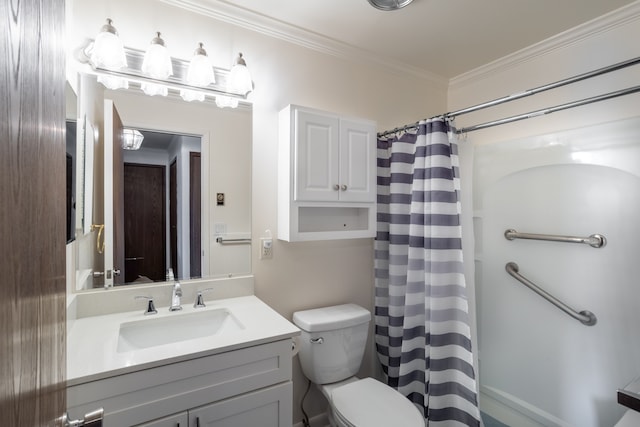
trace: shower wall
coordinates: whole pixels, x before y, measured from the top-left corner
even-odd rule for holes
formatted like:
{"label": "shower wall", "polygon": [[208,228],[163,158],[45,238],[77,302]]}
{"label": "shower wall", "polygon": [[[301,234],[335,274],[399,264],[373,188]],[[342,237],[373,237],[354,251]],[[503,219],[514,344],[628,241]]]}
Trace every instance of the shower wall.
{"label": "shower wall", "polygon": [[[640,289],[636,267],[640,253],[640,123],[638,118],[541,136],[476,147],[474,170],[474,219],[476,235],[476,289],[480,377],[483,409],[509,425],[577,426],[584,427],[613,426],[625,410],[616,403],[616,390],[640,374],[640,341],[636,332],[640,321]],[[521,274],[577,310],[590,310],[599,318],[596,326],[586,326],[567,315],[507,274],[504,267],[507,262],[517,262]],[[589,245],[526,240],[508,241],[503,234],[510,227],[522,232],[585,236],[596,233],[605,235],[608,244],[597,250]]]}
{"label": "shower wall", "polygon": [[[613,426],[624,409],[615,403],[616,390],[640,374],[640,341],[636,333],[640,303],[638,276],[633,266],[640,256],[640,235],[638,229],[640,191],[637,166],[640,162],[638,128],[640,93],[471,133],[465,144],[475,151],[475,176],[462,177],[463,192],[473,192],[475,222],[477,347],[479,354],[480,409],[512,426]],[[609,15],[505,57],[451,80],[447,110],[452,111],[526,90],[640,56],[640,0]],[[638,66],[633,67],[457,118],[458,128],[527,112],[638,85]],[[594,311],[599,322],[591,328],[578,323],[506,274],[503,266],[509,261],[518,262],[522,274],[577,309]],[[580,245],[518,240],[509,242],[502,236],[506,227],[526,232],[586,235],[604,233],[610,242],[603,250]]]}

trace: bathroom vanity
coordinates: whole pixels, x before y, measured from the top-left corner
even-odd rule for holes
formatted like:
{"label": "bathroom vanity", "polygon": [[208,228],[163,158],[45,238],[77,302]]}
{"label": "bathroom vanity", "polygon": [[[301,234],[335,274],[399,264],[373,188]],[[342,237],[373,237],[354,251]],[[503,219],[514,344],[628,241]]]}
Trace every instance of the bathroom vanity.
{"label": "bathroom vanity", "polygon": [[195,308],[185,299],[182,311],[170,312],[167,307],[157,307],[158,314],[144,315],[144,310],[85,317],[74,320],[68,335],[68,410],[72,419],[102,406],[105,414],[103,426],[108,427],[139,426],[152,427],[240,426],[290,427],[292,422],[292,338],[300,333],[298,329],[256,297],[251,295],[212,300],[203,308]]}

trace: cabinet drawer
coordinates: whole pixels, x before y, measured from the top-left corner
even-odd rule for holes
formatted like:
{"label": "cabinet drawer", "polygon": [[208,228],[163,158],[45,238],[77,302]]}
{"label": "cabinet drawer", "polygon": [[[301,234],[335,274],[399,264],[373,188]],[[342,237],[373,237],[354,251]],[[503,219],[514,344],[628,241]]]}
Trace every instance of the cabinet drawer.
{"label": "cabinet drawer", "polygon": [[219,402],[194,409],[189,411],[189,427],[290,427],[292,422],[292,383],[289,382],[275,386],[249,393]]}
{"label": "cabinet drawer", "polygon": [[188,412],[184,410],[184,412],[152,421],[145,423],[136,425],[135,427],[188,427]]}
{"label": "cabinet drawer", "polygon": [[291,339],[275,342],[161,366],[101,380],[69,387],[67,391],[67,400],[70,416],[78,416],[98,407],[103,407],[105,411],[104,427],[131,426],[181,412],[187,409],[224,399],[254,390],[291,380]]}

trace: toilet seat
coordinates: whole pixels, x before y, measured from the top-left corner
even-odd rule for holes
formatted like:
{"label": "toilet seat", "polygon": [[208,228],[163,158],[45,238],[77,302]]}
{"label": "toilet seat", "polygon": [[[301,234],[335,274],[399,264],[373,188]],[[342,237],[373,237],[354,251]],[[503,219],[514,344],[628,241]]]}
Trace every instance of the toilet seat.
{"label": "toilet seat", "polygon": [[386,427],[394,425],[406,427],[424,427],[425,423],[420,411],[409,400],[392,388],[372,378],[366,378],[335,388],[331,394],[332,405],[335,418],[348,427]]}

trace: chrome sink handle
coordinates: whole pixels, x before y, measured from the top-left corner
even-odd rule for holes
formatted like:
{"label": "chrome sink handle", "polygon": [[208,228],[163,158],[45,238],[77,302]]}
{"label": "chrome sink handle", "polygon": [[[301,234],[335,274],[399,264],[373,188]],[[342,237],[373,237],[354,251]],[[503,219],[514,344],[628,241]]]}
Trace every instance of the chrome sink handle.
{"label": "chrome sink handle", "polygon": [[182,310],[181,303],[182,292],[180,283],[175,281],[172,291],[171,305],[169,308],[170,311],[177,311]]}
{"label": "chrome sink handle", "polygon": [[207,306],[204,302],[203,297],[202,295],[213,290],[213,288],[205,288],[207,289],[200,290],[197,292],[196,299],[193,306],[195,308],[203,308]]}
{"label": "chrome sink handle", "polygon": [[153,297],[147,296],[135,296],[134,299],[144,299],[148,300],[147,308],[143,315],[146,315],[157,314],[157,311],[154,304]]}

